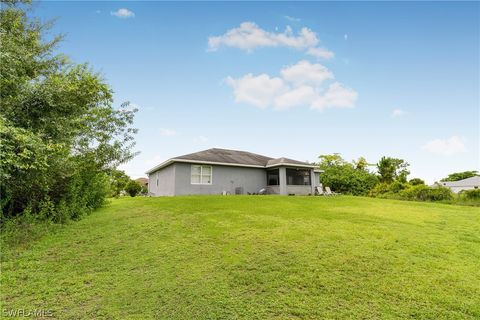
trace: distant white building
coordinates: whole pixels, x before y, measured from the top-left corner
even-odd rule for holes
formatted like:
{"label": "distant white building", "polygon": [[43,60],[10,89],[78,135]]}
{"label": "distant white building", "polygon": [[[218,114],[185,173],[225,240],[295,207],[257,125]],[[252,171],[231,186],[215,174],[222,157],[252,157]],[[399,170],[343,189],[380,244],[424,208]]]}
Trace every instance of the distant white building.
{"label": "distant white building", "polygon": [[452,192],[457,193],[463,190],[479,189],[480,187],[480,176],[476,176],[468,178],[462,180],[454,181],[446,181],[438,182],[438,184],[451,189]]}

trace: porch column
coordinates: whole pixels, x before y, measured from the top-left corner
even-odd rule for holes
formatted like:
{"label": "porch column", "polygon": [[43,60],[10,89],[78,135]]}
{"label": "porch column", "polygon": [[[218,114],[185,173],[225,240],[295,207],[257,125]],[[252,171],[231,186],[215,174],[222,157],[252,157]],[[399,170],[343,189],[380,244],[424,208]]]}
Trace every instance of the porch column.
{"label": "porch column", "polygon": [[315,188],[316,184],[315,177],[314,169],[311,169],[310,171],[311,187],[311,195],[315,195]]}
{"label": "porch column", "polygon": [[287,195],[287,185],[286,172],[286,168],[284,167],[279,167],[279,194],[282,195]]}

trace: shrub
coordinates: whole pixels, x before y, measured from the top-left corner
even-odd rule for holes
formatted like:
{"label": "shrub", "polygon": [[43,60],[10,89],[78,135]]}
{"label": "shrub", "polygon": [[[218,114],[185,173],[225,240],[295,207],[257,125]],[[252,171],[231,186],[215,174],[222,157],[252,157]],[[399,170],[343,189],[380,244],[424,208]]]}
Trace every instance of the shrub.
{"label": "shrub", "polygon": [[417,185],[425,185],[425,183],[422,179],[418,178],[414,178],[410,180],[409,183],[410,184],[414,186]]}
{"label": "shrub", "polygon": [[134,197],[141,192],[142,188],[142,186],[137,182],[133,180],[132,180],[128,182],[125,188],[125,191],[132,197]]}
{"label": "shrub", "polygon": [[374,197],[381,197],[386,194],[390,191],[390,184],[386,183],[382,182],[384,183],[379,183],[369,192],[369,196]]}
{"label": "shrub", "polygon": [[399,199],[409,200],[424,201],[436,201],[453,200],[453,193],[447,188],[442,187],[438,187],[434,188],[423,185],[416,185],[407,188],[398,193]]}
{"label": "shrub", "polygon": [[437,187],[433,188],[422,184],[416,185],[411,185],[397,181],[390,184],[382,183],[376,185],[371,191],[369,195],[373,197],[398,199],[401,200],[426,201],[444,201],[453,200],[454,196],[450,189],[443,187]]}
{"label": "shrub", "polygon": [[465,190],[461,192],[459,196],[465,199],[470,200],[480,200],[480,189],[474,189],[470,190]]}
{"label": "shrub", "polygon": [[390,184],[389,189],[390,192],[394,193],[398,193],[403,190],[407,188],[408,186],[407,184],[399,181],[394,181],[394,182]]}
{"label": "shrub", "polygon": [[330,186],[333,190],[344,194],[359,195],[368,195],[368,192],[377,184],[378,180],[375,175],[367,171],[355,169],[351,164],[344,164],[342,165],[326,167],[321,175],[321,181],[323,185]]}

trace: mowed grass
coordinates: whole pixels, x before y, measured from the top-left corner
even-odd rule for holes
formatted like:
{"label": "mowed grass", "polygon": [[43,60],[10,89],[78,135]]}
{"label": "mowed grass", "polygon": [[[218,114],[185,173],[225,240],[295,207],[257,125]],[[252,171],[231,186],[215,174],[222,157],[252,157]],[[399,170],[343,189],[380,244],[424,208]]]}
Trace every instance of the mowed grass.
{"label": "mowed grass", "polygon": [[197,196],[168,198],[125,198],[111,201],[109,205],[78,222],[70,224],[55,233],[45,237],[23,252],[11,255],[2,263],[1,286],[2,309],[50,309],[57,319],[223,319],[242,318],[259,319],[336,318],[369,319],[390,318],[457,319],[480,318],[480,208],[353,197]]}

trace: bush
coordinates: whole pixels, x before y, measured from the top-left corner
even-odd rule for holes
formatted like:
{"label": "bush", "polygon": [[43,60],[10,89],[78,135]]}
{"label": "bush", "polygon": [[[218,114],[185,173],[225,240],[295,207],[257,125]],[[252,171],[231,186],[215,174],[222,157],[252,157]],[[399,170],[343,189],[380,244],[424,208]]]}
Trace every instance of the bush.
{"label": "bush", "polygon": [[449,188],[441,187],[436,187],[434,188],[430,187],[426,187],[429,189],[420,195],[420,197],[422,197],[427,201],[438,201],[449,200],[453,200],[454,197],[452,192]]}
{"label": "bush", "polygon": [[389,188],[390,192],[394,193],[398,193],[407,188],[408,186],[408,184],[398,181],[393,181],[395,182],[391,183]]}
{"label": "bush", "polygon": [[128,182],[125,188],[125,191],[132,197],[134,197],[141,192],[142,188],[142,186],[137,182],[133,180],[132,180]]}
{"label": "bush", "polygon": [[374,188],[370,190],[369,195],[369,196],[374,197],[381,197],[386,194],[390,192],[390,184],[382,182],[383,183],[378,183]]}
{"label": "bush", "polygon": [[459,195],[460,197],[469,200],[476,200],[480,201],[480,189],[473,189],[471,190],[466,190],[462,191]]}
{"label": "bush", "polygon": [[434,188],[423,185],[415,185],[417,186],[412,186],[405,189],[399,193],[399,198],[405,200],[428,201],[438,201],[453,200],[454,196],[450,189],[443,187],[436,187]]}
{"label": "bush", "polygon": [[378,180],[376,176],[368,171],[356,169],[350,164],[333,166],[324,168],[324,171],[321,175],[321,181],[323,185],[331,187],[335,191],[343,194],[358,195],[368,195],[369,191],[377,184]]}
{"label": "bush", "polygon": [[369,195],[373,197],[397,199],[401,200],[422,201],[446,201],[453,200],[454,196],[450,189],[443,187],[437,187],[433,188],[422,184],[412,186],[408,184],[397,181],[390,184],[382,183],[376,185],[371,191]]}
{"label": "bush", "polygon": [[414,185],[412,186],[419,185],[425,185],[425,183],[422,179],[418,178],[414,178],[410,180],[409,179],[409,184]]}

